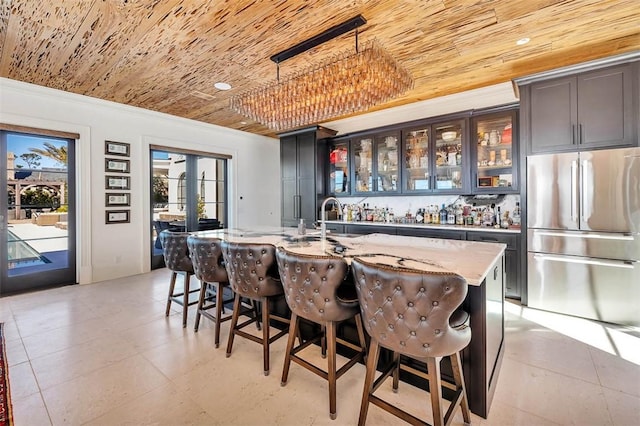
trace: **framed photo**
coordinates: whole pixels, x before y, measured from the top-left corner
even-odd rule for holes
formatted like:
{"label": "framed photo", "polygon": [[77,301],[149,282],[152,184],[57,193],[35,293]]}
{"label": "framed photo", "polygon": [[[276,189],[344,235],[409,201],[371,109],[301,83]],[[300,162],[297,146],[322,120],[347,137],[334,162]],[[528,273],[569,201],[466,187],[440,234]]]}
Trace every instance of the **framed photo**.
{"label": "framed photo", "polygon": [[130,210],[112,210],[110,211],[106,211],[105,222],[106,224],[129,223],[130,221]]}
{"label": "framed photo", "polygon": [[110,141],[105,141],[105,154],[110,155],[116,155],[130,157],[130,144],[126,143]]}
{"label": "framed photo", "polygon": [[126,176],[106,175],[105,178],[105,189],[122,190],[129,190],[131,187],[130,181],[130,177]]}
{"label": "framed photo", "polygon": [[130,193],[105,193],[105,207],[124,206],[130,206]]}
{"label": "framed photo", "polygon": [[130,160],[118,159],[109,158],[105,158],[105,171],[109,172],[130,173]]}

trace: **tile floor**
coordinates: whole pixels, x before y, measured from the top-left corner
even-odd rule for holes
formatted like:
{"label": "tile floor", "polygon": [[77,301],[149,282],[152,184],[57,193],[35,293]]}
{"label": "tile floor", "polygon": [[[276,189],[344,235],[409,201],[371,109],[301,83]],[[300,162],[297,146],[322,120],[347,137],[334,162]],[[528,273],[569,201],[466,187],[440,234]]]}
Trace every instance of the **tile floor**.
{"label": "tile floor", "polygon": [[[226,359],[224,346],[214,349],[212,324],[205,319],[198,333],[193,332],[194,312],[190,312],[188,328],[183,329],[178,308],[167,318],[163,315],[169,275],[165,269],[146,274],[84,286],[72,286],[0,299],[0,319],[5,325],[11,391],[16,425],[182,425],[357,425],[365,366],[357,365],[338,380],[338,419],[331,422],[328,413],[328,393],[325,381],[296,365],[292,364],[288,385],[280,387],[285,338],[272,345],[271,375],[266,377],[262,374],[260,345],[237,337],[232,356]],[[640,330],[606,325],[532,310],[509,303],[506,307],[506,351],[493,404],[487,420],[473,415],[472,425],[640,425]],[[390,392],[390,383],[379,390],[399,405],[410,407],[417,416],[431,417],[427,394],[407,385],[402,386],[397,396]],[[394,425],[402,422],[371,405],[367,424],[372,425]],[[226,342],[228,322],[222,326],[222,341]],[[453,423],[463,424],[459,412]]]}

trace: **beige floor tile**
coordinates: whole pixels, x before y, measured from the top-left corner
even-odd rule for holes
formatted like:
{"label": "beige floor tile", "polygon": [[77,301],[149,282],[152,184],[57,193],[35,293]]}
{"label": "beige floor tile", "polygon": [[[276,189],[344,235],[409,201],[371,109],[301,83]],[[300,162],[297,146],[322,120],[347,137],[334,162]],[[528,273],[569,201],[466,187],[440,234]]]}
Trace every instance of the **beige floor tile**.
{"label": "beige floor tile", "polygon": [[102,336],[57,352],[39,357],[31,361],[33,369],[38,379],[38,383],[43,390],[112,365],[136,354],[135,347],[120,337],[103,333]]}
{"label": "beige floor tile", "polygon": [[534,413],[544,418],[560,424],[607,425],[611,424],[604,395],[600,386],[506,358],[503,362],[494,400],[529,413]]}
{"label": "beige floor tile", "polygon": [[624,392],[640,398],[640,366],[625,360],[619,357],[591,347],[590,349],[601,385],[607,388]]}
{"label": "beige floor tile", "polygon": [[5,342],[5,350],[6,350],[8,366],[10,367],[14,365],[29,361],[29,359],[23,344],[22,340],[18,339],[19,340],[14,340]]}
{"label": "beige floor tile", "polygon": [[40,392],[39,388],[30,363],[28,362],[24,362],[19,364],[11,366],[9,369],[9,375],[11,398],[17,400]]}
{"label": "beige floor tile", "polygon": [[43,426],[52,424],[40,393],[36,393],[23,398],[12,398],[14,424],[17,426],[24,425],[28,426],[32,425]]}
{"label": "beige floor tile", "polygon": [[15,322],[12,318],[4,322],[3,331],[5,338],[5,342],[10,342],[14,340],[20,340],[21,336]]}
{"label": "beige floor tile", "polygon": [[129,358],[88,374],[42,391],[44,400],[54,424],[81,424],[104,414],[113,408],[139,397],[152,390],[169,384],[168,379],[146,360],[138,355]]}
{"label": "beige floor tile", "polygon": [[510,406],[502,403],[499,401],[494,401],[492,405],[487,419],[479,419],[479,423],[471,423],[489,426],[504,426],[508,425],[535,426],[549,426],[560,425],[548,419]]}
{"label": "beige floor tile", "polygon": [[621,392],[604,388],[604,393],[607,403],[610,415],[614,425],[625,426],[640,425],[640,398]]}
{"label": "beige floor tile", "polygon": [[162,386],[124,404],[110,409],[103,415],[84,424],[88,425],[97,426],[128,425],[135,426],[142,425],[211,425],[222,424],[217,421],[195,403],[185,394],[177,394],[172,386]]}
{"label": "beige floor tile", "polygon": [[542,327],[538,327],[526,333],[509,331],[506,332],[505,356],[531,365],[590,382],[599,385],[598,375],[587,345]]}

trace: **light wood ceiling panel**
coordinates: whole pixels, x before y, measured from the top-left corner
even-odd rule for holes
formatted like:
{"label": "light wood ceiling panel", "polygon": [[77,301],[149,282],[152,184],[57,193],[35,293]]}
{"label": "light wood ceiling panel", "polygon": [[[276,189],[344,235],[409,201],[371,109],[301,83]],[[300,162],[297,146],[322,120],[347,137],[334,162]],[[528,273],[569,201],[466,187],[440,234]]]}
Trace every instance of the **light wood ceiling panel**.
{"label": "light wood ceiling panel", "polygon": [[[409,69],[415,80],[414,88],[400,97],[369,109],[374,111],[468,90],[559,67],[640,49],[640,8],[637,0],[411,0],[397,1],[375,0],[318,0],[313,2],[296,0],[201,0],[58,0],[54,1],[0,0],[0,76],[136,106],[255,133],[274,136],[270,130],[231,111],[229,97],[276,79],[276,66],[268,57],[360,13],[369,21],[359,31],[361,42],[375,38],[400,62]],[[286,75],[327,59],[338,52],[354,48],[353,32],[337,38],[280,64],[281,75]],[[218,80],[230,83],[234,89],[224,92],[212,87]],[[524,36],[532,38],[528,45],[516,47],[515,41]]]}

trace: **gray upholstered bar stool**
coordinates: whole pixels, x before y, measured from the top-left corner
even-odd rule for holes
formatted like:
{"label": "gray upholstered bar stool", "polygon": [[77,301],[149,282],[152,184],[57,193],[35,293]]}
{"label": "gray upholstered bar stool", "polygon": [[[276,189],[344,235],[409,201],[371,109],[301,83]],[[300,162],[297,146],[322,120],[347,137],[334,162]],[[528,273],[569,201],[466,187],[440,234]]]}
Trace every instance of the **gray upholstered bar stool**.
{"label": "gray upholstered bar stool", "polygon": [[[428,379],[435,425],[448,425],[459,404],[466,424],[471,422],[459,352],[468,345],[471,339],[471,330],[468,326],[468,315],[459,308],[467,294],[467,282],[463,277],[452,273],[427,272],[370,263],[357,258],[351,264],[365,327],[371,338],[359,421],[359,425],[365,425],[368,408],[370,402],[412,424],[425,424],[425,422],[377,397],[374,393],[389,375],[393,373],[393,390],[397,391],[401,355],[426,363],[427,373],[424,377]],[[394,352],[393,360],[384,368],[381,376],[374,381],[381,346]],[[444,356],[450,358],[455,384],[442,381],[440,374],[440,362]],[[441,386],[454,389],[455,395],[447,412],[443,416]]]}
{"label": "gray upholstered bar stool", "polygon": [[[226,354],[228,358],[231,354],[235,334],[263,345],[263,366],[264,374],[268,375],[270,370],[269,353],[269,344],[288,333],[289,319],[270,314],[270,301],[274,298],[283,296],[283,290],[278,273],[275,255],[275,246],[268,244],[238,243],[222,241],[222,249],[230,284],[235,294],[232,320]],[[256,321],[258,318],[251,318],[238,325],[238,319],[241,312],[241,297],[260,302],[262,314],[262,338],[249,334],[241,329]],[[285,328],[274,336],[270,336],[270,329],[269,325],[271,319],[287,325]]]}
{"label": "gray upholstered bar stool", "polygon": [[[196,278],[200,279],[201,285],[194,327],[194,331],[198,332],[200,320],[201,315],[215,322],[215,348],[219,347],[220,323],[229,320],[232,316],[222,317],[225,302],[229,302],[234,299],[224,300],[224,288],[229,286],[227,272],[224,264],[220,239],[214,238],[199,237],[191,234],[187,239],[187,243],[189,250]],[[216,295],[208,295],[208,290],[214,290]],[[211,308],[216,310],[214,316],[208,312]]]}
{"label": "gray upholstered bar stool", "polygon": [[[282,386],[287,383],[291,360],[329,381],[330,419],[335,419],[337,415],[336,404],[336,381],[351,367],[366,356],[366,346],[356,291],[345,261],[340,257],[296,254],[279,247],[276,253],[280,275],[284,289],[287,303],[292,312],[291,321],[282,377]],[[325,337],[326,332],[326,337],[328,366],[326,371],[322,370],[296,354]],[[300,318],[319,324],[323,332],[294,348],[295,339],[298,335]],[[337,324],[351,318],[355,318],[360,347],[336,336]],[[336,358],[337,342],[356,352],[340,369],[336,371]]]}
{"label": "gray upholstered bar stool", "polygon": [[[166,316],[169,316],[170,312],[171,303],[175,302],[183,306],[182,319],[183,328],[186,327],[187,319],[188,307],[197,303],[197,301],[189,302],[189,294],[199,292],[201,289],[190,289],[190,278],[194,273],[193,265],[188,253],[187,238],[189,234],[185,232],[173,232],[166,229],[160,233],[160,239],[163,249],[163,254],[166,267],[172,272],[168,297],[166,307]],[[175,292],[176,279],[178,274],[184,275],[184,287],[182,292]]]}

